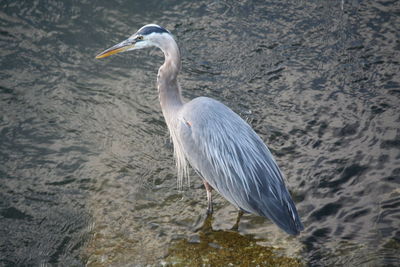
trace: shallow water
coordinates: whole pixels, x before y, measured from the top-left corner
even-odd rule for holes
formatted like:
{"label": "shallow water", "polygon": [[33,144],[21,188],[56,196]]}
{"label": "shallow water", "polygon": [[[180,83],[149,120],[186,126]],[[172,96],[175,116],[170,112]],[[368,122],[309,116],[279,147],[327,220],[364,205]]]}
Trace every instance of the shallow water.
{"label": "shallow water", "polygon": [[[50,264],[104,266],[112,265],[211,264],[216,254],[222,255],[232,247],[238,251],[218,260],[218,264],[245,262],[245,251],[282,258],[282,264],[369,266],[394,265],[399,261],[400,241],[400,81],[399,4],[395,1],[243,1],[233,4],[228,1],[187,2],[183,1],[88,1],[2,1],[0,15],[1,70],[0,105],[0,266]],[[171,145],[159,105],[155,83],[157,70],[163,59],[161,52],[154,49],[130,52],[101,60],[94,60],[95,54],[126,38],[146,23],[159,23],[174,33],[182,50],[183,64],[180,80],[184,97],[208,96],[220,100],[245,118],[268,144],[285,175],[306,228],[298,238],[289,237],[267,220],[251,215],[242,217],[238,232],[230,231],[236,220],[236,209],[215,193],[215,212],[211,230],[198,230],[205,219],[206,202],[204,189],[195,173],[183,191],[177,189]],[[205,257],[189,259],[184,257],[191,253]],[[260,256],[261,263],[269,262]]]}

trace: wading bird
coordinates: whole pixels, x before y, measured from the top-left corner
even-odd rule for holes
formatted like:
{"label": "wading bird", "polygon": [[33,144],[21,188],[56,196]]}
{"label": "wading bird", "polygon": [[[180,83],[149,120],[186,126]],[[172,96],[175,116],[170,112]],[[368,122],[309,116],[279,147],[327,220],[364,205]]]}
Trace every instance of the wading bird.
{"label": "wading bird", "polygon": [[178,183],[182,184],[182,180],[188,173],[188,161],[202,179],[207,193],[208,204],[207,213],[212,214],[212,188],[218,192],[241,211],[257,214],[268,218],[289,234],[297,235],[303,228],[295,206],[285,185],[281,172],[268,148],[250,126],[238,115],[225,105],[213,99],[206,97],[198,97],[188,102],[183,101],[177,79],[181,66],[180,51],[171,33],[162,27],[154,24],[144,26],[126,40],[113,46],[95,57],[102,58],[121,52],[140,49],[148,47],[158,47],[164,52],[165,62],[159,69],[157,79],[157,84],[161,108],[167,124],[174,147],[174,154],[178,171]]}

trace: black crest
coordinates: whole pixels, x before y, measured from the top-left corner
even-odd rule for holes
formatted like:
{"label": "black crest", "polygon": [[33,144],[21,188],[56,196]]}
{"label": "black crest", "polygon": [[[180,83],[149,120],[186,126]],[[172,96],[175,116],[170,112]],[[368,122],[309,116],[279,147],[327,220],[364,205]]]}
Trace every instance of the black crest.
{"label": "black crest", "polygon": [[138,33],[138,34],[143,35],[148,35],[152,33],[170,33],[169,31],[159,26],[156,26],[152,25],[150,26],[146,26],[139,30]]}

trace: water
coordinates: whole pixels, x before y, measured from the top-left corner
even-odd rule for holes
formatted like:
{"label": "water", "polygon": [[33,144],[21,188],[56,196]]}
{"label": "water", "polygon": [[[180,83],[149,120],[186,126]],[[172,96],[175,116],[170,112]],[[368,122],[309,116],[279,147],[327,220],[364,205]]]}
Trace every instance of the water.
{"label": "water", "polygon": [[[248,255],[259,255],[261,263],[270,263],[271,258],[280,259],[276,264],[296,266],[300,263],[315,266],[395,265],[399,261],[400,241],[400,84],[399,44],[400,5],[395,1],[243,1],[236,3],[225,1],[186,2],[182,1],[120,1],[1,1],[0,169],[0,266],[52,264],[101,266],[116,265],[156,265],[176,262],[184,265],[214,262],[221,265],[245,263]],[[192,175],[190,187],[180,191],[176,188],[176,173],[172,158],[172,148],[161,112],[155,87],[156,72],[163,59],[161,53],[155,49],[119,55],[102,60],[94,60],[95,54],[126,38],[146,23],[159,23],[174,33],[182,50],[183,69],[179,79],[186,99],[203,95],[219,99],[245,118],[268,144],[285,174],[306,229],[298,238],[289,237],[268,221],[252,215],[242,217],[238,233],[229,231],[236,219],[236,209],[215,193],[215,212],[211,230],[196,230],[203,224],[206,205],[205,192],[196,176]]]}

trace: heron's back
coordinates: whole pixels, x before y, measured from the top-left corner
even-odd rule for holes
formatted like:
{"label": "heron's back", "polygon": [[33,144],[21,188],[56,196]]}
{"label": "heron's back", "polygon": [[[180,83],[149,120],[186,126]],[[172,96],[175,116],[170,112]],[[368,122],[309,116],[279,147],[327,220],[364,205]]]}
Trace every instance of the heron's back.
{"label": "heron's back", "polygon": [[186,158],[190,163],[212,187],[233,204],[244,211],[268,217],[289,234],[298,234],[303,228],[295,206],[286,188],[280,171],[268,148],[246,122],[230,109],[218,101],[205,97],[199,97],[185,104],[179,114],[178,132]]}

